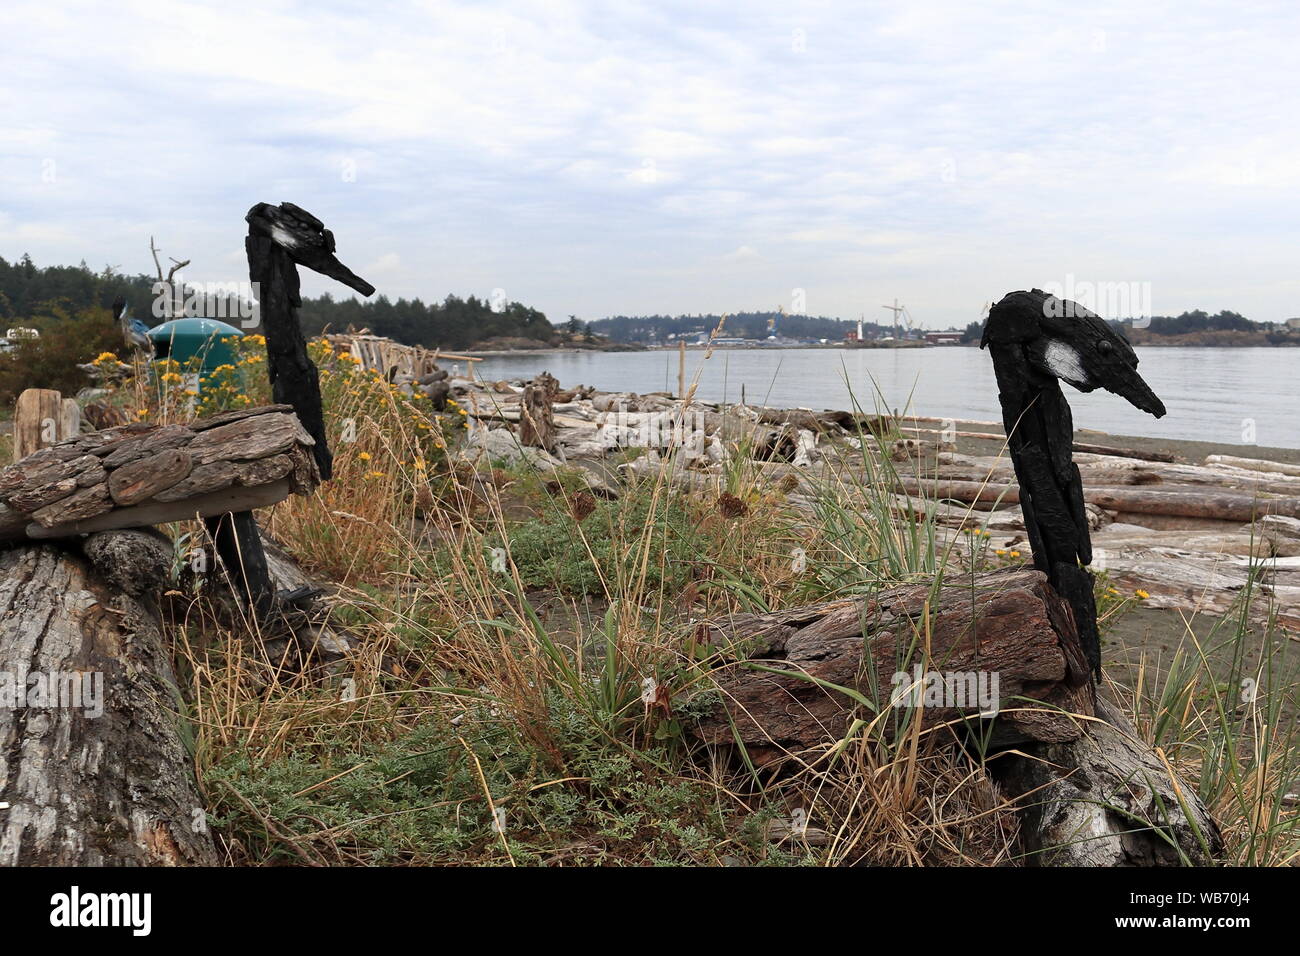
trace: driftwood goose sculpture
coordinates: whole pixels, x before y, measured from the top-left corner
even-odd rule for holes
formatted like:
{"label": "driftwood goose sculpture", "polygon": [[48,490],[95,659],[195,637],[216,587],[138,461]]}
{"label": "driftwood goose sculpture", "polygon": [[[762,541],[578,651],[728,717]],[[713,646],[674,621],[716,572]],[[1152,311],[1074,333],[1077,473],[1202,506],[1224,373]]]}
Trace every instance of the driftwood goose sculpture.
{"label": "driftwood goose sculpture", "polygon": [[[318,371],[309,357],[296,310],[301,306],[299,264],[337,280],[368,297],[376,290],[336,258],[334,236],[319,219],[288,201],[276,206],[258,202],[245,217],[249,227],[246,246],[250,278],[257,292],[260,327],[266,339],[268,371],[274,402],[292,406],[300,422],[314,440],[313,453],[322,482],[332,477],[332,457],[326,436]],[[253,514],[245,512],[205,519],[223,564],[234,575],[238,572],[242,579],[238,581],[251,605],[261,616],[274,609],[275,597],[266,559]],[[280,601],[293,601],[292,596],[280,594]]]}
{"label": "driftwood goose sculpture", "polygon": [[1010,292],[989,311],[980,346],[989,350],[996,376],[1010,452],[1020,489],[1020,501],[1034,562],[1073,610],[1080,639],[1095,676],[1100,676],[1100,641],[1091,574],[1086,569],[1092,555],[1080,475],[1072,460],[1073,431],[1072,414],[1058,383],[1062,380],[1085,392],[1103,387],[1158,418],[1165,414],[1165,406],[1135,370],[1139,361],[1128,341],[1094,313],[1073,302],[1036,290]]}
{"label": "driftwood goose sculpture", "polygon": [[297,313],[301,303],[297,266],[304,266],[345,284],[365,296],[373,295],[375,288],[355,274],[335,257],[335,238],[320,220],[296,205],[286,202],[276,206],[260,202],[245,216],[250,228],[246,246],[251,281],[258,292],[262,330],[267,340],[268,368],[275,403],[291,404],[308,432],[316,441],[316,457],[322,480],[330,480],[332,473],[332,457],[326,440],[317,369],[308,356]]}

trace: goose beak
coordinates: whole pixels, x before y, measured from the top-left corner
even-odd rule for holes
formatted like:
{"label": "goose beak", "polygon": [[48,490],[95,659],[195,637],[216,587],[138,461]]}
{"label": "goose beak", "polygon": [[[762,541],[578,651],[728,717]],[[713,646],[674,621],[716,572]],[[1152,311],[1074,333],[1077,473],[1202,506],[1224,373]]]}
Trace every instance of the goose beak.
{"label": "goose beak", "polygon": [[354,273],[335,256],[335,241],[332,232],[318,219],[300,207],[286,202],[277,207],[261,202],[251,208],[245,218],[252,230],[269,237],[277,244],[298,264],[340,282],[367,297],[376,292],[375,287]]}
{"label": "goose beak", "polygon": [[1135,370],[1131,369],[1113,377],[1117,380],[1103,383],[1103,387],[1127,400],[1136,407],[1158,418],[1163,417],[1167,412],[1164,404]]}
{"label": "goose beak", "polygon": [[321,274],[340,282],[365,296],[369,297],[376,291],[375,287],[354,273],[331,253],[325,253],[315,256],[293,256],[301,264]]}

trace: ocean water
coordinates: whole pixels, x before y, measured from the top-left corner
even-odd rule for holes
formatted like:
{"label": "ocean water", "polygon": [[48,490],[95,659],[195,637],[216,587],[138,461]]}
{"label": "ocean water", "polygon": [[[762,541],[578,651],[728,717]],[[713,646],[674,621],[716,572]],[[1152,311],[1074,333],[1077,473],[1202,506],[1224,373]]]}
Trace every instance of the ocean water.
{"label": "ocean water", "polygon": [[[888,409],[929,416],[1000,422],[996,383],[988,353],[968,346],[918,349],[783,349],[715,350],[707,361],[703,350],[686,352],[686,382],[698,381],[697,396],[710,401],[739,401],[742,396],[751,404],[820,409],[850,409],[855,402],[865,410]],[[1250,445],[1300,448],[1300,350],[1281,348],[1154,348],[1138,348],[1139,371],[1167,406],[1168,414],[1158,421],[1110,393],[1100,390],[1086,394],[1064,385],[1076,426],[1118,434],[1242,444],[1246,455]],[[477,364],[476,374],[485,379],[512,379],[549,371],[566,387],[584,384],[611,391],[677,391],[678,352],[545,352],[492,355]]]}

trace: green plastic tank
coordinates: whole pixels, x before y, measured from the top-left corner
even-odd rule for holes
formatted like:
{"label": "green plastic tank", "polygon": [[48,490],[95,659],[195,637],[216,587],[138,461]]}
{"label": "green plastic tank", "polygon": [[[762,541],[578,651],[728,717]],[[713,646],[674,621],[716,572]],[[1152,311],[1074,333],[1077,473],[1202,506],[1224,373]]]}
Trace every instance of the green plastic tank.
{"label": "green plastic tank", "polygon": [[223,340],[243,336],[242,330],[223,322],[206,318],[185,318],[166,322],[150,330],[147,335],[154,343],[156,360],[172,359],[205,377],[222,364],[235,364],[237,357],[234,347]]}

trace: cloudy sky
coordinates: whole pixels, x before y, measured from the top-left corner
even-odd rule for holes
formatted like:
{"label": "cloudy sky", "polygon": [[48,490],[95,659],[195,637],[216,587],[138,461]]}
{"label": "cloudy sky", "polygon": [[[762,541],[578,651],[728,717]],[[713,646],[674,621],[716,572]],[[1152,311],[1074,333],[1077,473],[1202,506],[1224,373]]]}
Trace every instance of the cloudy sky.
{"label": "cloudy sky", "polygon": [[149,236],[169,254],[192,259],[190,281],[244,279],[242,216],[254,201],[296,201],[335,229],[341,258],[392,298],[504,293],[561,318],[798,307],[797,288],[811,314],[887,318],[880,305],[899,297],[924,327],[966,323],[1006,290],[1046,284],[1141,283],[1156,314],[1229,307],[1261,321],[1300,315],[1296,233],[1300,193],[1299,10],[1293,3],[1061,4],[706,2],[389,3],[373,0],[78,3],[66,0],[7,0],[0,45],[0,256],[151,272]]}

